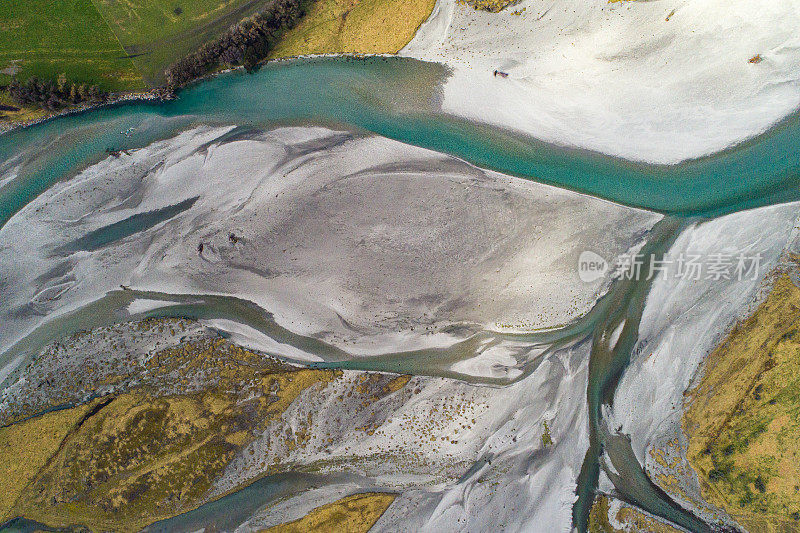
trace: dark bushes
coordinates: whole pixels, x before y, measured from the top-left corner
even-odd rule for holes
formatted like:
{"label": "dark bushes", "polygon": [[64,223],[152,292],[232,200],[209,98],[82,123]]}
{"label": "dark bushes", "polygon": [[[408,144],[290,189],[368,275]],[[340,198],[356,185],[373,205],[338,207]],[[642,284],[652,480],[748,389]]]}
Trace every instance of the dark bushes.
{"label": "dark bushes", "polygon": [[83,103],[98,103],[106,100],[108,95],[96,86],[84,84],[67,83],[63,74],[57,82],[43,80],[33,77],[24,82],[13,80],[8,87],[9,94],[18,103],[23,106],[37,104],[54,111],[65,106]]}
{"label": "dark bushes", "polygon": [[266,57],[283,31],[294,26],[304,14],[301,0],[276,0],[264,10],[234,25],[217,39],[204,45],[197,51],[171,65],[166,71],[166,81],[167,89],[172,91],[212,71],[215,67],[227,65],[231,66],[242,65],[249,71],[254,70],[259,62]]}
{"label": "dark bushes", "polygon": [[[304,14],[304,7],[309,0],[275,0],[262,11],[232,26],[222,35],[213,41],[205,44],[198,50],[168,67],[166,71],[166,85],[158,92],[163,96],[169,96],[177,89],[221,66],[235,66],[242,65],[249,71],[254,71],[259,62],[265,58],[281,36],[282,32],[295,26]],[[12,98],[21,105],[40,105],[50,110],[56,110],[68,105],[87,103],[99,103],[107,100],[108,94],[94,85],[69,83],[62,74],[56,82],[33,77],[24,82],[14,81],[7,87]],[[176,6],[175,13],[182,11]]]}

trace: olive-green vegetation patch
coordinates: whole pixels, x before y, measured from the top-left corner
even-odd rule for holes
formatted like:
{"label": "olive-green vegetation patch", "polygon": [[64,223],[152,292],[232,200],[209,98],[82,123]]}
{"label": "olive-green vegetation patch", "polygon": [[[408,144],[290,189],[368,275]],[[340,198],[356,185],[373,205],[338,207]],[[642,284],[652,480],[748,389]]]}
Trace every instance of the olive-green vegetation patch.
{"label": "olive-green vegetation patch", "polygon": [[[92,353],[91,344],[79,353],[70,350],[60,351],[61,342],[53,343],[40,353],[38,362],[28,370],[25,381],[20,387],[16,401],[10,401],[0,413],[0,424],[6,425],[62,404],[78,404],[93,396],[96,391],[114,387],[118,390],[129,390],[132,386],[147,387],[154,396],[200,391],[205,388],[214,387],[241,391],[259,384],[263,375],[291,370],[295,368],[270,358],[244,349],[220,338],[207,338],[187,342],[160,350],[144,361],[122,350],[99,357]],[[173,319],[149,319],[136,323],[135,328],[142,332],[153,331],[174,334],[186,331],[186,321]],[[115,331],[102,333],[80,332],[64,340],[63,345],[79,342],[82,337],[121,334]],[[80,357],[80,375],[76,375],[72,361]]]}
{"label": "olive-green vegetation patch", "polygon": [[0,524],[12,517],[11,511],[15,502],[23,490],[38,472],[57,451],[64,438],[90,409],[92,405],[88,404],[78,408],[48,413],[22,423],[0,429],[0,477],[3,481],[3,489],[0,493]]}
{"label": "olive-green vegetation patch", "polygon": [[633,532],[652,533],[679,533],[680,530],[624,504],[618,509],[613,519],[615,523],[622,525],[622,529],[616,528],[611,522],[611,509],[608,497],[599,494],[595,499],[593,506],[590,512],[588,528],[589,533],[629,533]]}
{"label": "olive-green vegetation patch", "polygon": [[541,438],[542,445],[545,447],[553,445],[553,441],[547,421],[543,421],[543,432]]}
{"label": "olive-green vegetation patch", "polygon": [[[70,432],[44,467],[35,474],[41,460],[17,477],[32,480],[22,492],[13,508],[13,516],[23,516],[52,526],[83,525],[93,530],[110,531],[136,531],[153,522],[191,510],[204,501],[214,481],[241,448],[251,442],[257,433],[281,414],[307,388],[318,383],[325,383],[338,376],[334,371],[314,370],[300,370],[263,376],[253,397],[215,389],[197,393],[156,398],[142,390],[105,399]],[[13,463],[20,455],[20,450],[8,449],[2,460]],[[29,422],[21,422],[19,427],[27,427]]]}
{"label": "olive-green vegetation patch", "polygon": [[70,81],[97,85],[107,91],[134,90],[143,88],[142,80],[131,59],[127,57],[119,42],[90,0],[26,0],[22,1],[4,1],[0,10],[0,83],[8,83],[14,75],[17,79],[24,80],[32,76],[55,80],[62,72]]}
{"label": "olive-green vegetation patch", "polygon": [[[233,458],[309,388],[315,392],[342,375],[340,371],[303,369],[290,366],[216,338],[200,338],[158,351],[144,361],[129,354],[90,353],[70,379],[62,379],[57,362],[77,356],[69,351],[43,355],[26,372],[26,380],[49,382],[47,399],[36,399],[31,407],[10,409],[12,424],[0,430],[0,479],[14,484],[0,499],[0,519],[19,515],[53,526],[83,525],[95,531],[136,531],[153,522],[196,508],[209,497],[210,488]],[[69,384],[77,381],[96,391],[111,384],[116,392],[80,405],[27,419],[18,417],[27,411],[78,403],[86,395]],[[153,319],[131,324],[130,331],[161,332],[169,339],[180,333],[186,321]],[[75,343],[96,335],[105,341],[109,328],[99,328],[94,332],[82,332],[62,342]],[[26,403],[32,392],[8,401]]]}
{"label": "olive-green vegetation patch", "polygon": [[[6,399],[9,406],[0,422],[10,424],[0,430],[0,480],[14,484],[0,499],[0,520],[20,516],[54,527],[81,525],[93,531],[136,531],[156,521],[184,513],[222,495],[213,488],[235,456],[260,462],[260,470],[234,479],[226,478],[225,486],[236,491],[257,475],[297,469],[280,454],[258,457],[256,448],[245,449],[269,430],[268,445],[282,451],[307,446],[316,427],[310,413],[306,421],[290,422],[282,417],[292,404],[326,394],[327,385],[344,377],[340,370],[301,368],[280,362],[194,328],[188,321],[179,319],[151,319],[120,326],[96,328],[59,341],[60,348],[44,349],[23,375],[31,385]],[[375,406],[380,399],[408,387],[410,377],[365,372],[347,389],[337,388],[341,405],[370,412],[369,423],[356,429],[372,435],[380,422]],[[374,494],[340,502],[310,517],[321,529],[338,524],[350,531],[368,530],[393,500],[394,495]],[[120,334],[142,339],[189,339],[142,356],[117,339]],[[99,398],[87,399],[88,391],[112,391]],[[57,406],[62,409],[49,414],[34,415]]]}
{"label": "olive-green vegetation patch", "polygon": [[684,429],[689,439],[688,459],[699,475],[704,498],[723,508],[750,531],[797,531],[800,527],[800,289],[785,275],[778,279],[767,299],[750,318],[737,326],[723,343],[710,355],[702,381],[689,395],[692,401],[684,416]]}
{"label": "olive-green vegetation patch", "polygon": [[163,83],[166,67],[219,36],[231,26],[259,11],[269,4],[269,0],[94,0],[95,5],[103,15],[148,83],[155,85]]}
{"label": "olive-green vegetation patch", "polygon": [[318,533],[336,533],[345,531],[349,533],[367,533],[395,499],[397,495],[385,493],[363,493],[346,497],[333,503],[316,508],[304,517],[293,522],[276,526],[266,530],[261,533],[303,533],[311,531]]}
{"label": "olive-green vegetation patch", "polygon": [[609,519],[609,502],[607,497],[600,495],[596,496],[589,514],[588,527],[589,533],[616,533],[617,529],[612,526]]}
{"label": "olive-green vegetation patch", "polygon": [[18,514],[52,525],[82,524],[96,530],[135,530],[155,520],[181,512],[198,500],[208,489],[213,479],[233,456],[236,447],[225,439],[236,427],[237,422],[234,410],[235,398],[223,395],[192,396],[150,400],[138,394],[127,394],[113,400],[81,425],[77,432],[65,441],[57,455],[22,495],[15,509]]}
{"label": "olive-green vegetation patch", "polygon": [[[457,3],[461,4],[465,4],[470,6],[477,10],[481,10],[496,13],[501,11],[507,7],[517,4],[521,1],[519,0],[457,0]],[[618,0],[610,0],[613,1],[620,1]]]}
{"label": "olive-green vegetation patch", "polygon": [[396,53],[412,39],[418,28],[429,16],[436,0],[317,0],[308,9],[306,16],[295,28],[289,30],[270,55],[274,58],[316,54],[347,53]]}

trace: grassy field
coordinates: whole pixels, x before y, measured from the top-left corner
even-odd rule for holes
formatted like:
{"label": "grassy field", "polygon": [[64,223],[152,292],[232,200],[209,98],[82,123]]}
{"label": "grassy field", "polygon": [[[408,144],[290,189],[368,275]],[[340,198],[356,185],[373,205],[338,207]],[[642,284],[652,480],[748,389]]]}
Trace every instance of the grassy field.
{"label": "grassy field", "polygon": [[395,53],[411,40],[417,29],[429,16],[436,0],[318,0],[309,9],[307,15],[298,26],[288,32],[269,57],[276,58],[310,54],[339,53]]}
{"label": "grassy field", "polygon": [[131,55],[136,66],[143,77],[150,85],[157,85],[163,82],[163,70],[172,63],[200,47],[204,43],[217,37],[233,24],[256,13],[268,4],[270,0],[94,0],[95,5],[108,23],[127,53]]}
{"label": "grassy field", "polygon": [[0,14],[0,84],[9,82],[13,73],[22,80],[34,75],[55,80],[63,72],[72,81],[96,84],[108,91],[143,89],[143,82],[131,59],[127,58],[120,44],[90,0],[27,0],[23,2],[4,2]]}
{"label": "grassy field", "polygon": [[721,507],[749,530],[766,532],[797,531],[800,527],[800,290],[788,276],[784,275],[775,284],[768,298],[749,319],[737,326],[725,341],[710,355],[702,381],[689,395],[691,403],[684,417],[684,429],[689,439],[688,459],[699,476],[704,498]]}
{"label": "grassy field", "polygon": [[[162,84],[165,67],[218,36],[233,24],[263,9],[269,0],[29,0],[25,2],[11,2],[0,11],[0,84],[8,83],[14,77],[23,80],[33,75],[54,80],[62,73],[71,81],[98,85],[106,91],[135,91]],[[436,0],[310,0],[307,15],[297,27],[287,33],[270,56],[274,58],[310,54],[337,53],[395,53],[405,45],[431,13]]]}
{"label": "grassy field", "polygon": [[[87,404],[76,408],[52,412],[22,423],[0,429],[0,479],[4,480],[4,490],[0,492],[0,524],[13,516],[13,506],[23,489],[33,480],[35,476],[57,450],[62,441],[80,419],[91,409],[92,405]],[[36,446],[30,445],[34,441]]]}
{"label": "grassy field", "polygon": [[24,80],[31,76],[54,80],[63,72],[70,81],[95,84],[108,91],[135,91],[158,85],[163,81],[163,70],[172,63],[219,35],[232,25],[262,9],[270,0],[29,0],[25,2],[11,2],[0,11],[0,84],[8,83],[13,75]]}
{"label": "grassy field", "polygon": [[[0,87],[14,79],[23,81],[33,76],[55,81],[63,73],[69,82],[86,83],[110,92],[143,91],[164,83],[164,71],[169,65],[217,37],[232,25],[264,8],[269,0],[28,0],[24,2],[7,2],[0,11]],[[436,0],[308,0],[308,12],[300,24],[286,34],[269,57],[276,58],[310,54],[341,53],[394,53],[407,44],[432,11]],[[0,121],[27,121],[48,114],[37,107],[16,111],[0,110]],[[12,104],[8,93],[0,90],[0,104]]]}

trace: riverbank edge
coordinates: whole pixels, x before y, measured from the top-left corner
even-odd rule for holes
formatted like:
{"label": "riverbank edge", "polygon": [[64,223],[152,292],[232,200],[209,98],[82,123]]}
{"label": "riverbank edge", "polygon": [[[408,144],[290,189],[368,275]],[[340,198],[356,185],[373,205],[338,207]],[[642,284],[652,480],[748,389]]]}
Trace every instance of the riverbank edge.
{"label": "riverbank edge", "polygon": [[[52,120],[66,116],[82,114],[99,109],[108,108],[124,104],[140,102],[163,103],[177,98],[181,91],[200,83],[213,79],[222,75],[246,70],[243,65],[227,68],[204,75],[181,87],[172,93],[166,93],[164,87],[157,87],[147,91],[137,91],[112,93],[106,101],[98,103],[76,105],[32,120],[0,122],[0,137],[15,131],[25,129]],[[279,63],[310,59],[331,58],[348,58],[359,59],[401,57],[398,53],[381,53],[371,54],[349,53],[328,53],[324,54],[313,54],[267,59],[259,63],[259,68],[271,63]]]}
{"label": "riverbank edge", "polygon": [[[767,307],[770,302],[780,311],[778,305],[787,303],[796,310],[796,306],[791,301],[792,284],[796,290],[800,276],[800,256],[787,245],[776,266],[765,276],[752,299],[736,320],[727,327],[712,350],[704,356],[685,391],[678,430],[685,441],[678,450],[696,478],[702,500],[748,531],[762,530],[777,518],[771,513],[760,523],[757,517],[762,511],[753,512],[726,500],[725,494],[713,486],[715,476],[723,477],[722,473],[709,470],[709,462],[716,464],[716,458],[703,461],[701,456],[712,455],[712,442],[720,440],[720,433],[731,432],[730,425],[738,413],[749,412],[748,406],[755,410],[763,410],[765,406],[745,405],[747,398],[760,399],[763,376],[774,368],[785,365],[785,361],[775,361],[774,354],[776,347],[763,344],[752,346],[742,343],[749,329],[773,327],[764,317],[776,311]],[[754,367],[738,366],[726,367],[727,360],[738,351],[744,354],[761,352],[761,359],[754,358]],[[703,404],[712,395],[717,405],[718,397],[725,394],[736,397],[729,407],[718,409],[716,414]],[[715,430],[711,439],[697,423],[700,418],[725,420]],[[798,519],[785,518],[785,522],[771,524],[777,529],[771,531],[792,530]],[[719,373],[730,372],[724,382],[736,384],[729,391],[719,389]],[[788,333],[771,331],[776,344],[783,341]],[[760,479],[762,473],[753,468],[744,472]],[[743,454],[754,453],[750,446],[741,450],[737,447],[736,451]],[[782,321],[791,333],[791,321],[784,315]],[[774,491],[767,487],[761,494],[774,495]],[[764,433],[776,432],[773,428],[765,428]],[[775,455],[790,453],[785,448]],[[748,437],[743,437],[747,447]],[[669,487],[661,486],[669,492]]]}

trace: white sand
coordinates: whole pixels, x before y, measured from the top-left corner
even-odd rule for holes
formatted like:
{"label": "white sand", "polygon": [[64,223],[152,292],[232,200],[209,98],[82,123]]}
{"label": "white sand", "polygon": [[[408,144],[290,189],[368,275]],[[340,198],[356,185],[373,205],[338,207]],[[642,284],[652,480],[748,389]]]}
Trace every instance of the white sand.
{"label": "white sand", "polygon": [[[639,347],[616,392],[613,412],[609,412],[611,428],[621,426],[621,432],[631,436],[631,443],[639,461],[651,468],[661,469],[648,453],[652,447],[664,447],[665,442],[681,437],[681,420],[684,404],[684,391],[701,375],[699,371],[706,357],[719,343],[737,320],[745,318],[763,293],[765,275],[773,269],[784,252],[796,252],[800,243],[798,209],[800,203],[766,207],[730,215],[688,228],[678,238],[667,256],[667,260],[676,260],[680,254],[745,253],[751,256],[761,253],[761,268],[756,279],[700,280],[670,277],[657,278],[647,299],[639,331]],[[699,486],[693,486],[691,479],[682,479],[684,492],[699,500]]]}
{"label": "white sand", "polygon": [[[547,356],[537,372],[506,388],[478,387],[450,379],[414,377],[405,388],[370,405],[369,411],[360,407],[361,395],[347,393],[362,384],[363,374],[345,370],[343,378],[319,392],[307,391],[229,465],[224,476],[215,484],[214,493],[222,493],[247,480],[259,476],[272,461],[302,466],[319,473],[349,473],[365,477],[380,486],[403,493],[376,525],[374,531],[495,531],[501,523],[507,531],[569,531],[575,483],[588,443],[586,396],[588,365],[588,343]],[[267,510],[240,531],[257,531],[266,526],[302,517],[308,509],[303,494],[280,506],[280,513]],[[553,443],[546,446],[541,439],[547,422]],[[299,431],[308,437],[298,447],[293,438]],[[469,476],[463,476],[479,460],[480,464]],[[316,505],[331,501],[336,495],[330,494]]]}
{"label": "white sand", "polygon": [[140,313],[144,313],[153,310],[167,307],[178,304],[177,302],[173,302],[140,298],[141,299],[136,299],[131,302],[126,309],[128,313],[132,315]]}
{"label": "white sand", "polygon": [[[444,88],[444,110],[464,117],[515,129],[554,143],[577,146],[638,160],[673,162],[714,152],[762,131],[800,105],[800,3],[796,0],[769,0],[765,2],[734,0],[623,2],[611,4],[603,0],[526,0],[497,14],[479,11],[451,0],[438,0],[434,13],[401,54],[449,64],[455,72]],[[509,78],[493,77],[495,68],[509,73]],[[748,61],[758,53],[763,60],[757,64]],[[525,8],[520,16],[511,13]]]}
{"label": "white sand", "polygon": [[[0,283],[5,285],[0,311],[0,334],[3,349],[44,320],[96,299],[124,284],[136,289],[179,294],[221,294],[244,298],[275,314],[278,323],[295,332],[315,336],[362,355],[432,346],[445,346],[480,329],[506,328],[523,330],[561,325],[585,313],[604,289],[604,280],[581,284],[577,274],[577,256],[588,247],[611,259],[639,241],[659,216],[574,193],[477,169],[456,159],[378,137],[361,137],[321,128],[286,128],[224,142],[215,141],[229,129],[201,127],[150,147],[101,162],[68,181],[57,184],[16,214],[0,231]],[[191,208],[166,221],[92,251],[62,252],[58,248],[104,226],[198,196]],[[471,366],[485,370],[511,359],[488,351],[484,363]],[[242,337],[257,342],[251,331],[236,331]],[[149,302],[134,302],[133,310],[145,310]],[[235,245],[227,239],[231,231],[240,239]],[[197,255],[198,242],[204,242],[203,255]]]}

